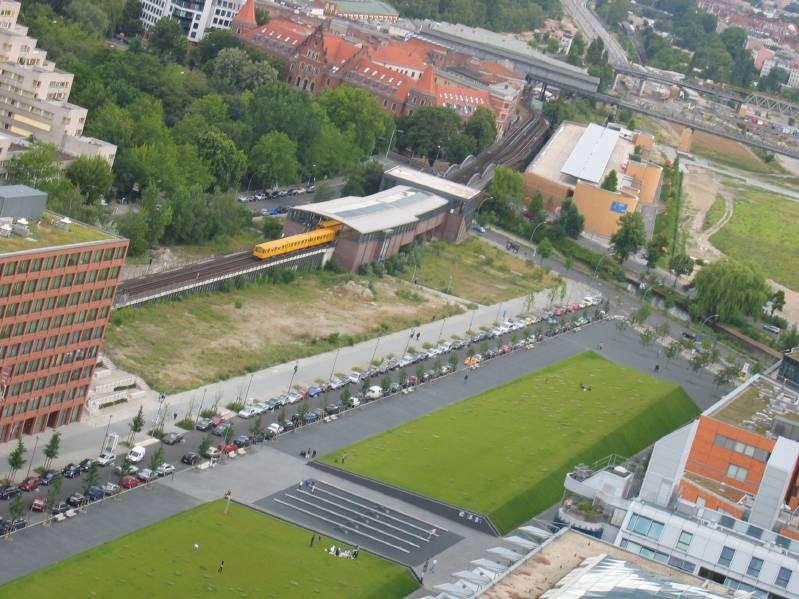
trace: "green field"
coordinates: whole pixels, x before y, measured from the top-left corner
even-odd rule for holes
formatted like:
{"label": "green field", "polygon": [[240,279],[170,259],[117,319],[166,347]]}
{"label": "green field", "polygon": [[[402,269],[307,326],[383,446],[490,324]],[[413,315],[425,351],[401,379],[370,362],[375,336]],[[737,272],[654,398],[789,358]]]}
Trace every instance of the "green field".
{"label": "green field", "polygon": [[[419,586],[407,569],[361,552],[357,559],[336,558],[325,553],[323,549],[339,543],[323,537],[322,543],[309,549],[310,532],[232,503],[228,517],[223,514],[223,501],[203,505],[48,567],[0,587],[0,599],[26,597],[103,598],[112,597],[124,599],[220,597],[231,598],[331,599],[402,598]],[[216,572],[221,559],[225,562],[223,573]],[[192,550],[195,543],[201,548],[197,553]]]}
{"label": "green field", "polygon": [[709,210],[706,212],[703,224],[703,232],[709,229],[721,220],[725,212],[725,199],[721,194],[717,194],[715,199]]}
{"label": "green field", "polygon": [[[503,534],[549,507],[562,496],[564,475],[578,463],[590,463],[614,453],[631,456],[697,415],[698,410],[681,387],[609,361],[592,352],[585,352],[482,394],[416,420],[324,457],[324,461],[335,465],[346,452],[347,457],[343,468],[488,515]],[[592,389],[583,392],[581,383]]]}
{"label": "green field", "polygon": [[711,242],[723,253],[735,259],[753,261],[760,265],[767,277],[795,290],[799,290],[799,260],[797,260],[796,249],[799,245],[799,202],[771,193],[740,186],[735,191],[735,209],[731,220],[717,233],[711,237]]}

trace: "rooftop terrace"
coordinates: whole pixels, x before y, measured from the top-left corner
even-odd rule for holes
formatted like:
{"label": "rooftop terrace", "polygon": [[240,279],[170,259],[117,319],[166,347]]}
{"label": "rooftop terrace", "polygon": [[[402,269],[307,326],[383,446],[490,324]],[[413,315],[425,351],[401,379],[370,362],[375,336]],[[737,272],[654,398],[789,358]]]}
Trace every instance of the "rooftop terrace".
{"label": "rooftop terrace", "polygon": [[771,430],[775,417],[780,416],[799,423],[799,395],[773,380],[763,376],[759,376],[735,390],[726,398],[707,411],[706,415],[723,422],[762,434]]}
{"label": "rooftop terrace", "polygon": [[[119,238],[116,235],[88,225],[70,220],[63,222],[64,217],[51,212],[45,211],[41,220],[29,223],[30,237],[23,237],[15,233],[8,237],[0,236],[0,256],[11,253],[37,249],[106,240]],[[63,223],[60,227],[58,223]]]}

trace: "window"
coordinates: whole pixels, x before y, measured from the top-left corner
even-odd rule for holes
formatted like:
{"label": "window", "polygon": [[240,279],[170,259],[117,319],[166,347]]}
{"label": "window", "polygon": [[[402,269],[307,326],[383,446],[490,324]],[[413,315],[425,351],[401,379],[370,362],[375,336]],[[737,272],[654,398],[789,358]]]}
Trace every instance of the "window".
{"label": "window", "polygon": [[746,481],[748,474],[748,469],[738,466],[734,464],[729,464],[726,474],[727,477],[738,481]]}
{"label": "window", "polygon": [[654,540],[658,540],[663,529],[664,524],[639,515],[635,514],[631,517],[627,530],[631,530],[637,533],[648,537]]}
{"label": "window", "polygon": [[776,585],[782,588],[786,588],[791,578],[792,572],[787,568],[781,567],[775,581]]}
{"label": "window", "polygon": [[718,446],[755,459],[762,462],[767,462],[769,455],[767,451],[747,444],[717,433],[714,443]]}
{"label": "window", "polygon": [[733,548],[725,546],[722,550],[718,562],[718,564],[725,567],[729,567],[736,551]]}
{"label": "window", "polygon": [[758,577],[762,568],[763,564],[763,560],[755,557],[752,557],[749,565],[747,571],[747,575],[756,578]]}
{"label": "window", "polygon": [[693,534],[686,531],[682,531],[676,545],[676,548],[682,551],[687,551],[691,543],[693,538]]}

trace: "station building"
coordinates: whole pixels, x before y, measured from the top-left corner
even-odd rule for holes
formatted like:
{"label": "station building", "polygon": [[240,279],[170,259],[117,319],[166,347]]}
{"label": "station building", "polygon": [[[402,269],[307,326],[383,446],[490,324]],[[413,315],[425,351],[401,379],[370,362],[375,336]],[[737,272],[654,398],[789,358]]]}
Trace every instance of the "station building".
{"label": "station building", "polygon": [[[346,271],[355,271],[364,263],[383,261],[397,254],[401,248],[421,239],[443,239],[457,243],[466,237],[480,191],[405,167],[395,167],[385,173],[383,190],[366,197],[345,197],[324,202],[296,206],[289,210],[283,231],[286,236],[314,229],[324,221],[335,220],[343,225],[337,237],[333,256]],[[411,182],[415,185],[398,184]]]}
{"label": "station building", "polygon": [[25,186],[0,186],[0,442],[78,421],[82,415],[128,247],[128,240],[45,210],[46,194]]}
{"label": "station building", "polygon": [[[594,124],[584,125],[565,121],[560,126],[523,174],[526,193],[529,197],[541,192],[547,210],[554,213],[565,199],[571,198],[585,220],[584,229],[589,233],[609,237],[617,230],[619,218],[624,214],[652,205],[658,198],[662,179],[662,168],[647,160],[654,139],[650,136],[618,127],[604,127]],[[618,187],[615,192],[602,189],[601,184],[612,170],[617,173]]]}

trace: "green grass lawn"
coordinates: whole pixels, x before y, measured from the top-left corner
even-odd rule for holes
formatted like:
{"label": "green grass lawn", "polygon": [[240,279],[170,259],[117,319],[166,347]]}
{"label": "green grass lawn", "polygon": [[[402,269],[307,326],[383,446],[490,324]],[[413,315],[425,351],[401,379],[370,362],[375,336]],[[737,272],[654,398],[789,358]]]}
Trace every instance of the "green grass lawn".
{"label": "green grass lawn", "polygon": [[[322,543],[309,549],[310,532],[233,503],[228,516],[223,515],[223,501],[203,505],[38,571],[0,587],[0,598],[38,597],[91,598],[168,598],[177,599],[203,597],[307,599],[331,599],[402,598],[419,586],[407,569],[362,552],[356,560],[328,556],[322,549],[339,543],[323,537]],[[217,571],[220,560],[226,562],[221,575]],[[192,550],[196,542],[200,547],[199,553]]]}
{"label": "green grass lawn", "polygon": [[[335,465],[346,452],[346,469],[488,515],[503,534],[546,509],[562,496],[564,475],[580,462],[589,464],[612,453],[631,456],[697,415],[698,409],[678,385],[617,365],[592,352],[585,352],[482,394],[416,420],[324,457],[324,461]],[[581,391],[580,384],[591,387],[591,391]]]}
{"label": "green grass lawn", "polygon": [[[415,274],[418,283],[481,304],[491,304],[522,296],[551,287],[556,283],[555,277],[525,260],[513,256],[471,235],[459,245],[441,241],[425,244],[421,251],[421,266],[416,269]],[[411,268],[399,276],[410,281],[415,272]]]}
{"label": "green grass lawn", "polygon": [[725,199],[721,194],[717,194],[715,199],[709,210],[706,212],[703,224],[703,230],[707,230],[719,222],[724,215],[725,211]]}
{"label": "green grass lawn", "polygon": [[759,264],[767,276],[782,284],[795,290],[799,290],[799,262],[796,251],[799,246],[799,202],[788,199],[775,194],[746,187],[738,187],[735,191],[735,209],[731,220],[717,233],[711,237],[711,242],[726,255],[739,260],[750,260]]}

